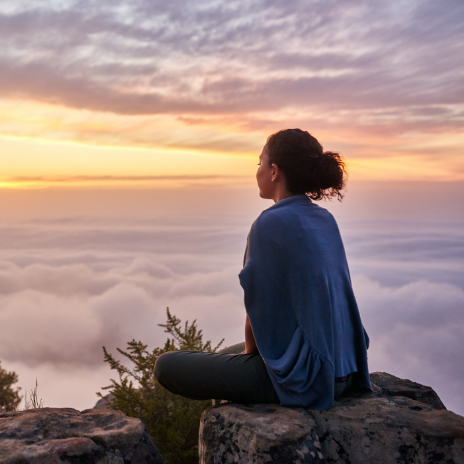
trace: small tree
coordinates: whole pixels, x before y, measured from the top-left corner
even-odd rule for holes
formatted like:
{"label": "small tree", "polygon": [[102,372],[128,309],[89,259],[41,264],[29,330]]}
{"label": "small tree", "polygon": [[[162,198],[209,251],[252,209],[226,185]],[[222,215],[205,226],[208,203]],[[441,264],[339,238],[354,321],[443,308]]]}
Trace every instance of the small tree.
{"label": "small tree", "polygon": [[20,386],[13,390],[12,385],[18,381],[18,375],[14,372],[8,372],[2,368],[0,362],[0,407],[3,407],[7,411],[14,411],[18,406],[22,398],[19,394]]}
{"label": "small tree", "polygon": [[104,359],[119,375],[119,383],[111,378],[111,385],[103,388],[109,390],[114,396],[110,407],[119,410],[130,416],[140,418],[151,436],[166,463],[184,464],[198,462],[198,437],[200,416],[206,407],[212,403],[208,401],[195,401],[171,393],[159,384],[154,375],[155,364],[158,357],[162,354],[170,351],[185,350],[216,352],[223,340],[217,346],[213,348],[210,341],[203,342],[202,330],[197,330],[196,321],[189,325],[188,320],[182,328],[180,319],[172,315],[167,307],[167,324],[160,324],[170,336],[162,348],[156,348],[151,352],[147,350],[147,345],[134,340],[128,342],[126,352],[117,347],[117,351],[134,364],[133,369],[129,369],[116,359],[103,347]]}

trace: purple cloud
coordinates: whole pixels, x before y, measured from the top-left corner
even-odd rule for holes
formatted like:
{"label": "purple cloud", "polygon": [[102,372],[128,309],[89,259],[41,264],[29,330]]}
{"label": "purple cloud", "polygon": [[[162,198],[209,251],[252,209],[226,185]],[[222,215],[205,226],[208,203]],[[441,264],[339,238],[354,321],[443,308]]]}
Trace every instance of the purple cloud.
{"label": "purple cloud", "polygon": [[[230,116],[242,114],[248,120],[256,112],[275,112],[287,108],[326,114],[341,110],[363,112],[372,125],[393,123],[404,130],[412,130],[420,126],[428,130],[442,126],[462,127],[462,107],[464,96],[460,46],[464,38],[461,26],[464,15],[464,7],[459,1],[448,1],[446,7],[433,1],[421,2],[412,0],[393,4],[381,2],[303,2],[295,1],[269,3],[263,2],[222,4],[206,1],[187,4],[180,2],[79,2],[62,9],[44,6],[20,8],[0,14],[0,32],[5,44],[0,55],[0,90],[4,96],[20,96],[72,107],[129,115],[172,114],[187,117],[203,115]],[[361,117],[355,123],[364,124]]]}

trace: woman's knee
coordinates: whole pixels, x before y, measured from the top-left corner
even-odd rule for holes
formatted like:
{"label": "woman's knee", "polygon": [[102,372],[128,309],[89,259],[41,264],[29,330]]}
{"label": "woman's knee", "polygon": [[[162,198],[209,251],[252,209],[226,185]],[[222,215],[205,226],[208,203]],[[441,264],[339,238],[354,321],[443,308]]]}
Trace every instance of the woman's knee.
{"label": "woman's knee", "polygon": [[245,349],[245,342],[242,342],[222,349],[217,352],[219,354],[238,354],[242,353]]}
{"label": "woman's knee", "polygon": [[168,352],[159,356],[156,361],[154,373],[156,380],[162,385],[166,384],[167,379],[169,379],[170,375],[173,371],[174,367],[174,363],[176,355],[176,352]]}

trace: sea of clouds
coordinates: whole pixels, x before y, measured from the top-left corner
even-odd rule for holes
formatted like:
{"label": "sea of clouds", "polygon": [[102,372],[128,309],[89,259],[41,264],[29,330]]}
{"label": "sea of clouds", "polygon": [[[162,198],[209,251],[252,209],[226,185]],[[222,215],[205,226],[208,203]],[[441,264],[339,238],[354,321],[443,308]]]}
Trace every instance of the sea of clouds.
{"label": "sea of clouds", "polygon": [[[196,186],[182,189],[109,190],[57,189],[0,192],[0,328],[0,359],[3,367],[17,372],[23,392],[32,388],[38,379],[39,393],[47,406],[91,407],[97,399],[95,394],[115,376],[103,362],[102,345],[114,353],[132,339],[141,340],[152,348],[163,344],[167,336],[157,324],[165,322],[166,306],[183,321],[196,319],[206,338],[218,343],[224,337],[226,345],[242,341],[244,320],[243,294],[237,277],[241,267],[247,233],[254,218],[272,203],[258,198],[255,187],[227,188]],[[320,204],[331,210],[337,218],[344,240],[355,290],[364,324],[371,338],[369,357],[371,371],[381,370],[431,386],[437,391],[449,409],[464,414],[464,403],[461,393],[464,372],[461,360],[464,336],[464,209],[461,201],[464,184],[357,183],[350,186],[345,202]]]}

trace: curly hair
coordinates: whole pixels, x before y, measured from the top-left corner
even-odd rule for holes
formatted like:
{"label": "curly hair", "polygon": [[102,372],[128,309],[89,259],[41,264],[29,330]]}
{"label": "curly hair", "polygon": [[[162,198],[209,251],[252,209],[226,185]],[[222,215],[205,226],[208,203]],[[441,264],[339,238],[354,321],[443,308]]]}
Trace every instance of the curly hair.
{"label": "curly hair", "polygon": [[340,202],[344,196],[342,192],[345,186],[346,178],[346,170],[345,163],[341,155],[335,152],[324,151],[320,143],[311,135],[307,132],[299,129],[286,129],[273,134],[268,137],[266,145],[268,150],[269,160],[269,165],[276,164],[286,176],[287,188],[292,194],[306,194],[310,198],[314,200],[329,199],[335,196]]}

